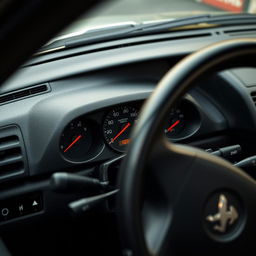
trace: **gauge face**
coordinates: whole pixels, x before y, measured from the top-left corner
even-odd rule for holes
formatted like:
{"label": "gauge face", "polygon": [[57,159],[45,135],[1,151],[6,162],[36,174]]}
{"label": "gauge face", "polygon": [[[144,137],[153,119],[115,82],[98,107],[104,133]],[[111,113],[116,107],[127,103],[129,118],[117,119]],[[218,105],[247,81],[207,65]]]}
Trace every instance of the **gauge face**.
{"label": "gauge face", "polygon": [[93,135],[92,128],[86,121],[82,120],[76,120],[71,122],[70,122],[66,128],[65,129],[61,136],[60,145],[60,149],[64,157],[70,160],[75,161],[83,161],[92,147],[93,141]]}
{"label": "gauge face", "polygon": [[200,127],[201,123],[201,120],[199,112],[196,107],[193,103],[187,100],[184,100],[181,102],[176,106],[172,108],[168,116],[167,116],[164,128],[165,135],[170,139],[174,141],[184,139],[186,139],[190,137],[197,132]]}
{"label": "gauge face", "polygon": [[183,131],[185,127],[185,115],[181,109],[179,108],[173,108],[167,118],[167,121],[164,130],[165,133],[168,138],[179,138]]}
{"label": "gauge face", "polygon": [[108,113],[104,120],[103,127],[103,131],[104,137],[108,145],[113,149],[120,152],[124,152],[127,144],[129,144],[130,140],[130,133],[133,126],[136,122],[138,117],[138,111],[136,108],[129,106],[121,106],[113,109]]}

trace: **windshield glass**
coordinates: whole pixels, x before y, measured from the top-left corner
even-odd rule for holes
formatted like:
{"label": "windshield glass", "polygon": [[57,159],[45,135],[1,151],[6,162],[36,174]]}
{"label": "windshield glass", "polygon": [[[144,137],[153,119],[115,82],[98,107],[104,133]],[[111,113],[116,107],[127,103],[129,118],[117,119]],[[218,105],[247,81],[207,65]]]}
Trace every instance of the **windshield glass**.
{"label": "windshield glass", "polygon": [[65,30],[61,32],[59,36],[74,33],[85,32],[89,29],[108,26],[112,24],[119,24],[135,22],[136,23],[141,22],[158,21],[162,21],[173,18],[173,19],[198,15],[205,14],[215,15],[219,14],[240,13],[256,13],[256,0],[110,0],[103,4],[98,8],[89,14],[81,17],[69,27]]}

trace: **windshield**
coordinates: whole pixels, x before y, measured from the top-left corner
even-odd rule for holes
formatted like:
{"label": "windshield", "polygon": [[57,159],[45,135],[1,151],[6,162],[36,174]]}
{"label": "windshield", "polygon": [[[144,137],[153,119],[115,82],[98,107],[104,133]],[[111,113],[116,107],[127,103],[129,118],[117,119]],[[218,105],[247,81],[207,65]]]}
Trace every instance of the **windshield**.
{"label": "windshield", "polygon": [[169,19],[173,19],[204,14],[216,15],[220,14],[239,13],[256,13],[256,0],[110,0],[103,4],[88,15],[81,17],[69,27],[65,30],[61,32],[59,36],[61,36],[74,33],[74,35],[84,32],[89,29],[108,26],[112,24],[135,23],[143,22],[162,21]]}

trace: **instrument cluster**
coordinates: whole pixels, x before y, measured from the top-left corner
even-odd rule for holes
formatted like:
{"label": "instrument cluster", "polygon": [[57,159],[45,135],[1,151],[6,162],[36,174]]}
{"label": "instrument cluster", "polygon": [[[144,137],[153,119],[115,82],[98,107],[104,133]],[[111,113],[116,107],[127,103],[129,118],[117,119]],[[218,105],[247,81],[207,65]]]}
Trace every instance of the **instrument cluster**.
{"label": "instrument cluster", "polygon": [[[114,152],[118,154],[125,153],[127,145],[130,143],[130,136],[132,129],[137,123],[142,102],[132,102],[134,103],[122,104],[113,106],[94,113],[79,117],[67,124],[60,137],[60,152],[65,160],[77,163],[90,161],[98,156],[106,150]],[[163,132],[167,138],[173,141],[181,141],[190,138],[200,129],[201,121],[200,113],[196,105],[189,100],[184,98],[175,106],[171,109],[163,127]]]}

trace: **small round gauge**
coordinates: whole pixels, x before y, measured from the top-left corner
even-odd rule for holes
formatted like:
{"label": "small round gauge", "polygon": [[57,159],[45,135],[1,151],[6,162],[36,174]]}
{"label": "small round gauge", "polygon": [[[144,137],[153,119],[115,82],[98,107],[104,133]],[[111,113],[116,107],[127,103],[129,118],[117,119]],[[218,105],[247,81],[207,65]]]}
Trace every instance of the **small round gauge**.
{"label": "small round gauge", "polygon": [[130,142],[130,133],[133,126],[136,122],[138,117],[138,112],[137,108],[130,106],[120,106],[111,110],[106,116],[104,120],[103,127],[103,131],[104,137],[108,145],[113,149],[119,152],[124,152],[127,144]]}
{"label": "small round gauge", "polygon": [[75,162],[79,162],[87,160],[92,154],[95,150],[95,130],[92,123],[90,121],[81,119],[76,119],[68,124],[64,130],[61,136],[60,143],[60,149],[64,157],[67,159]]}
{"label": "small round gauge", "polygon": [[183,99],[178,105],[171,109],[171,110],[168,116],[167,117],[164,128],[165,135],[170,139],[174,141],[188,138],[190,137],[197,132],[200,127],[201,123],[201,120],[199,112],[195,104],[190,101],[186,99]]}
{"label": "small round gauge", "polygon": [[181,109],[179,108],[173,108],[170,113],[167,119],[167,120],[164,131],[167,137],[170,138],[178,138],[180,134],[182,134],[183,131],[185,127],[185,115]]}

